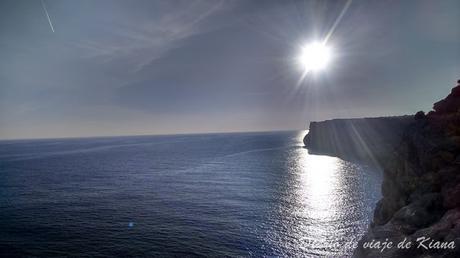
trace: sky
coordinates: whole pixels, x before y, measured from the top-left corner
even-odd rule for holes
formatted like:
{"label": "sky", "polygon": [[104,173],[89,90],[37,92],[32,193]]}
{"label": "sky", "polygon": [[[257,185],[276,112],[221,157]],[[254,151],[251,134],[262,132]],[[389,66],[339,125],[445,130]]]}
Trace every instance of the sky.
{"label": "sky", "polygon": [[308,129],[308,122],[335,118],[380,116],[412,114],[420,110],[429,111],[433,103],[447,95],[460,77],[460,1],[352,1],[327,42],[334,52],[329,67],[319,72],[310,73],[301,81],[303,72],[297,61],[301,47],[310,42],[323,40],[348,1],[190,0],[139,1],[43,0],[0,0],[0,139],[191,133],[284,130]]}

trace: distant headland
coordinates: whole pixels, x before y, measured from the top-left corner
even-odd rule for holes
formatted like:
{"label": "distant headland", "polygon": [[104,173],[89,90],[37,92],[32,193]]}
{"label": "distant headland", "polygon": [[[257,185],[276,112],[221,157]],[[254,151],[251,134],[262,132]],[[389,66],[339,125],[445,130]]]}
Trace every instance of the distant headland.
{"label": "distant headland", "polygon": [[446,98],[434,104],[433,110],[426,114],[421,111],[412,116],[348,119],[338,119],[311,123],[309,133],[303,140],[310,152],[332,155],[348,160],[356,160],[380,166],[384,173],[382,188],[383,197],[376,206],[373,220],[366,234],[361,240],[355,253],[355,257],[410,257],[428,255],[432,257],[460,257],[460,79]]}

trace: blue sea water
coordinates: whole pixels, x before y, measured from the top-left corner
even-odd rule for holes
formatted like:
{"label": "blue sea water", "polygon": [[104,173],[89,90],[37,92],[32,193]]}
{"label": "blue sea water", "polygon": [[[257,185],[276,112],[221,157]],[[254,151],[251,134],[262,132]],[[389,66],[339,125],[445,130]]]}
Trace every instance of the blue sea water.
{"label": "blue sea water", "polygon": [[270,133],[207,134],[203,135],[147,136],[0,141],[0,256],[78,256],[83,257],[202,256],[350,256],[353,247],[367,228],[375,204],[380,197],[381,173],[375,169],[326,156],[310,155],[301,142],[305,132],[276,132]]}

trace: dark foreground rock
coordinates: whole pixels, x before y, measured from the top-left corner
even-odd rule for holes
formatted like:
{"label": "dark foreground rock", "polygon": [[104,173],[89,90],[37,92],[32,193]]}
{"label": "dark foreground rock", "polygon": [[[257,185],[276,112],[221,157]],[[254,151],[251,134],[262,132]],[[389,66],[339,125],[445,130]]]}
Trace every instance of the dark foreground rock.
{"label": "dark foreground rock", "polygon": [[[400,145],[384,165],[384,178],[382,186],[382,198],[375,209],[373,222],[370,226],[367,233],[361,240],[355,253],[356,257],[460,257],[460,84],[444,99],[434,104],[434,110],[425,115],[420,115],[404,132]],[[392,242],[394,246],[385,250],[369,247],[372,242]],[[402,244],[411,242],[410,246]]]}
{"label": "dark foreground rock", "polygon": [[[433,110],[426,115],[422,112],[416,114],[408,125],[402,124],[402,133],[399,139],[394,138],[395,142],[388,144],[384,133],[381,140],[356,137],[353,131],[341,133],[340,138],[349,137],[349,140],[340,140],[338,144],[364,139],[357,147],[379,145],[381,141],[388,145],[383,148],[375,147],[368,148],[375,151],[373,155],[378,156],[384,171],[384,177],[382,185],[382,198],[375,208],[373,221],[369,227],[368,231],[359,243],[354,255],[358,257],[460,257],[460,85],[456,86],[446,98],[434,104]],[[326,138],[334,139],[338,136],[329,129],[320,128],[321,141],[313,140],[314,133],[305,139],[307,146],[321,149],[319,142],[328,141]],[[326,151],[341,157],[343,153],[342,147],[327,142]],[[396,132],[392,135],[399,135],[401,127],[396,127]],[[313,126],[311,133],[319,129],[317,124]],[[353,153],[355,148],[344,149]],[[388,126],[385,130],[393,130],[392,126]],[[369,139],[372,143],[368,144]]]}

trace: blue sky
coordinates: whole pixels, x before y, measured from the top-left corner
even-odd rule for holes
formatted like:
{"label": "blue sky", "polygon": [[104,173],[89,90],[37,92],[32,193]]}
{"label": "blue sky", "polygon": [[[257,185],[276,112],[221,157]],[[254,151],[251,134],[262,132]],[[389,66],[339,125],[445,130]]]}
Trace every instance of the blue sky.
{"label": "blue sky", "polygon": [[40,1],[15,1],[0,1],[0,138],[30,138],[108,135],[154,134],[305,129],[309,121],[335,118],[410,114],[420,110],[428,111],[433,103],[447,94],[460,75],[460,1],[353,1],[328,43],[334,50],[333,62],[326,70],[309,76],[299,84],[302,72],[295,60],[303,44],[324,37],[347,1],[210,1],[90,1],[44,0],[55,31],[51,29]]}

